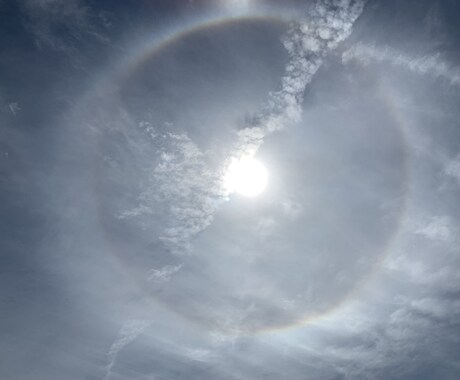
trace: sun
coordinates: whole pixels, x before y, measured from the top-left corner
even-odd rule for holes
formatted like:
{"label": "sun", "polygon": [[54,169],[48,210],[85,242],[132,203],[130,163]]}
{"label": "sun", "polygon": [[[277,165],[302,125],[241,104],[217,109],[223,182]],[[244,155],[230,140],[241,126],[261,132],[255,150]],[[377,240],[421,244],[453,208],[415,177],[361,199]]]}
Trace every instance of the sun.
{"label": "sun", "polygon": [[266,187],[268,178],[268,172],[264,165],[252,157],[248,156],[239,159],[234,159],[229,166],[226,174],[224,178],[224,184],[227,191],[231,193],[235,192],[246,197],[253,197],[258,195],[263,192]]}

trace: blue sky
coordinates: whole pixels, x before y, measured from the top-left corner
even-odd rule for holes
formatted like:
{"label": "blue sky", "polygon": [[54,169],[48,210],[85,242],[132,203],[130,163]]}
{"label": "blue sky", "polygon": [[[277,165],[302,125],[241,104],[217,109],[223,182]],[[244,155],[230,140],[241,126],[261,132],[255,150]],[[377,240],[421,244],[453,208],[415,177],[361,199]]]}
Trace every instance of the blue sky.
{"label": "blue sky", "polygon": [[[0,377],[7,379],[178,379],[332,379],[457,379],[459,375],[460,259],[458,247],[460,178],[459,118],[460,70],[458,21],[460,5],[453,1],[317,0],[313,1],[223,0],[168,1],[0,0],[0,201]],[[244,197],[225,188],[225,178],[232,161],[254,156],[268,169],[267,189],[256,197]]]}

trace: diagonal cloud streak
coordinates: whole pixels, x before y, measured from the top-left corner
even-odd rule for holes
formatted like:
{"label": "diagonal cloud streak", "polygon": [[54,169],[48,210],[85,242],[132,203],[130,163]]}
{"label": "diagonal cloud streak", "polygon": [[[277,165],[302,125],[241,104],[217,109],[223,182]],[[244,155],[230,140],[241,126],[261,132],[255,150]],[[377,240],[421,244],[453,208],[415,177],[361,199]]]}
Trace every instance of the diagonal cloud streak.
{"label": "diagonal cloud streak", "polygon": [[[317,2],[312,8],[307,18],[292,24],[282,41],[289,57],[280,89],[269,94],[268,100],[262,110],[243,128],[237,132],[236,141],[223,158],[217,158],[223,164],[216,168],[211,164],[216,161],[216,157],[203,153],[186,134],[167,134],[162,137],[169,142],[160,144],[170,148],[163,151],[160,162],[153,171],[146,190],[140,196],[140,207],[121,216],[126,217],[152,213],[159,208],[159,202],[166,202],[170,205],[168,212],[170,222],[160,238],[169,250],[174,254],[182,254],[191,252],[191,238],[209,226],[220,203],[228,197],[229,191],[224,187],[223,178],[230,163],[245,156],[253,156],[263,143],[265,137],[301,120],[302,103],[306,86],[310,83],[329,52],[334,49],[351,34],[353,24],[363,11],[365,1],[343,0],[326,0]],[[154,139],[158,137],[155,133],[150,133]]]}
{"label": "diagonal cloud streak", "polygon": [[306,86],[310,83],[323,62],[329,51],[334,49],[351,34],[353,24],[361,14],[365,5],[365,1],[333,0],[317,2],[306,20],[292,25],[286,35],[282,37],[282,42],[288,53],[289,58],[285,75],[282,79],[281,89],[270,93],[268,101],[264,109],[251,124],[238,132],[238,138],[235,155],[253,155],[263,143],[263,139],[268,135],[284,128],[290,124],[300,121],[302,113],[302,103]]}
{"label": "diagonal cloud streak", "polygon": [[364,65],[368,65],[372,62],[383,63],[387,63],[398,66],[420,75],[430,75],[435,78],[441,78],[445,80],[451,85],[456,86],[460,86],[460,71],[456,68],[441,60],[440,54],[435,54],[418,57],[413,57],[403,53],[393,48],[386,46],[382,48],[378,48],[374,45],[359,43],[342,54],[342,61],[346,64],[353,61],[357,61]]}
{"label": "diagonal cloud streak", "polygon": [[111,346],[107,355],[108,362],[105,368],[105,373],[104,380],[108,380],[110,377],[118,356],[121,351],[125,347],[136,339],[151,323],[150,321],[140,320],[131,320],[126,322],[120,330],[116,339]]}

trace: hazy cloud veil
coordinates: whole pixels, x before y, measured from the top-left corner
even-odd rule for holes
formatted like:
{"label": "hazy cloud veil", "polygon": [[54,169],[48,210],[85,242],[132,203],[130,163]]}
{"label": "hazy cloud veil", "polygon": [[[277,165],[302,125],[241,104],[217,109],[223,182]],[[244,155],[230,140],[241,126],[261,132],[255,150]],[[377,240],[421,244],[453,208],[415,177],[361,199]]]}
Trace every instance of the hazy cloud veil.
{"label": "hazy cloud veil", "polygon": [[[0,0],[0,378],[19,380],[53,379],[156,380],[317,380],[456,380],[460,378],[460,108],[460,2],[449,0],[310,0],[178,1]],[[233,161],[253,155],[268,169],[268,187],[256,198],[230,193],[223,180]]]}
{"label": "hazy cloud veil", "polygon": [[282,81],[281,89],[271,92],[263,109],[256,115],[248,125],[238,131],[236,139],[226,157],[217,157],[223,163],[216,168],[209,163],[217,158],[201,151],[186,134],[171,134],[167,135],[169,149],[162,154],[162,160],[154,170],[151,185],[143,191],[139,199],[140,205],[138,209],[123,213],[121,217],[140,215],[155,209],[158,201],[166,201],[171,205],[169,210],[170,216],[169,227],[165,229],[161,238],[170,251],[177,254],[191,251],[191,238],[204,229],[212,222],[214,211],[228,195],[223,185],[223,176],[231,160],[248,155],[253,156],[262,144],[265,136],[282,129],[300,120],[302,112],[301,106],[305,89],[321,66],[326,55],[350,35],[353,24],[363,11],[365,1],[317,1],[303,21],[294,22],[282,40],[289,58]]}

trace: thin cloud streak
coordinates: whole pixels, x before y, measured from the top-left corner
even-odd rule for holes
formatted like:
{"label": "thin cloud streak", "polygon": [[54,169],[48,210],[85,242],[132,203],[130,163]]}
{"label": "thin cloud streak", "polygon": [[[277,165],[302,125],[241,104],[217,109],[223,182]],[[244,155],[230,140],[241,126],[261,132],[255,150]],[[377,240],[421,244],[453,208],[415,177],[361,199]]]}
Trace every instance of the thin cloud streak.
{"label": "thin cloud streak", "polygon": [[150,273],[149,274],[148,280],[160,284],[168,282],[174,274],[178,272],[182,267],[182,265],[173,266],[169,265],[167,265],[159,269],[151,269]]}
{"label": "thin cloud streak", "polygon": [[[84,68],[86,62],[81,52],[81,45],[88,41],[92,41],[106,45],[110,45],[110,40],[107,36],[107,31],[111,26],[110,18],[108,14],[104,13],[96,14],[82,0],[24,0],[20,5],[24,12],[25,26],[32,36],[35,44],[38,50],[45,50],[49,49],[63,54],[67,56],[74,67],[78,69]],[[65,32],[61,34],[53,32],[57,29],[61,29]]]}
{"label": "thin cloud streak", "polygon": [[281,130],[293,123],[300,121],[302,114],[302,104],[306,87],[310,83],[322,64],[329,51],[334,49],[351,34],[353,24],[361,14],[365,5],[364,1],[326,1],[315,4],[308,18],[301,22],[293,24],[282,40],[289,57],[285,75],[282,79],[281,89],[269,94],[269,98],[264,110],[260,113],[251,124],[238,132],[238,138],[234,155],[238,157],[242,155],[254,155],[262,144],[265,137],[273,132]]}
{"label": "thin cloud streak", "polygon": [[121,351],[129,344],[133,342],[139,335],[143,333],[148,326],[150,326],[151,322],[143,320],[130,320],[124,324],[124,325],[120,330],[116,339],[111,346],[107,355],[108,362],[106,366],[106,370],[105,375],[103,378],[104,380],[108,380],[110,377],[118,356]]}
{"label": "thin cloud streak", "polygon": [[447,81],[454,86],[460,86],[460,70],[450,65],[441,59],[440,54],[428,55],[420,57],[412,57],[388,46],[382,47],[377,47],[373,45],[358,43],[344,53],[343,52],[342,59],[343,63],[347,64],[353,61],[357,61],[364,65],[368,65],[372,63],[387,63],[398,66],[421,75],[430,75],[436,78],[441,78]]}
{"label": "thin cloud streak", "polygon": [[[302,113],[302,103],[306,86],[310,83],[330,50],[334,49],[351,34],[353,24],[361,14],[365,5],[365,1],[334,0],[316,2],[306,20],[293,24],[282,40],[289,57],[280,90],[270,93],[265,107],[242,129],[237,132],[236,141],[230,148],[225,157],[220,159],[223,164],[217,169],[211,164],[217,160],[212,154],[202,152],[186,134],[167,134],[162,137],[169,148],[162,153],[161,161],[154,169],[146,189],[139,197],[140,204],[139,208],[124,213],[121,217],[129,217],[153,213],[161,202],[167,202],[170,206],[168,212],[170,221],[160,238],[172,254],[186,254],[192,251],[191,239],[209,226],[218,207],[229,195],[223,183],[223,176],[231,162],[244,156],[252,156],[257,152],[267,135],[300,121]],[[158,136],[150,133],[154,139]]]}

